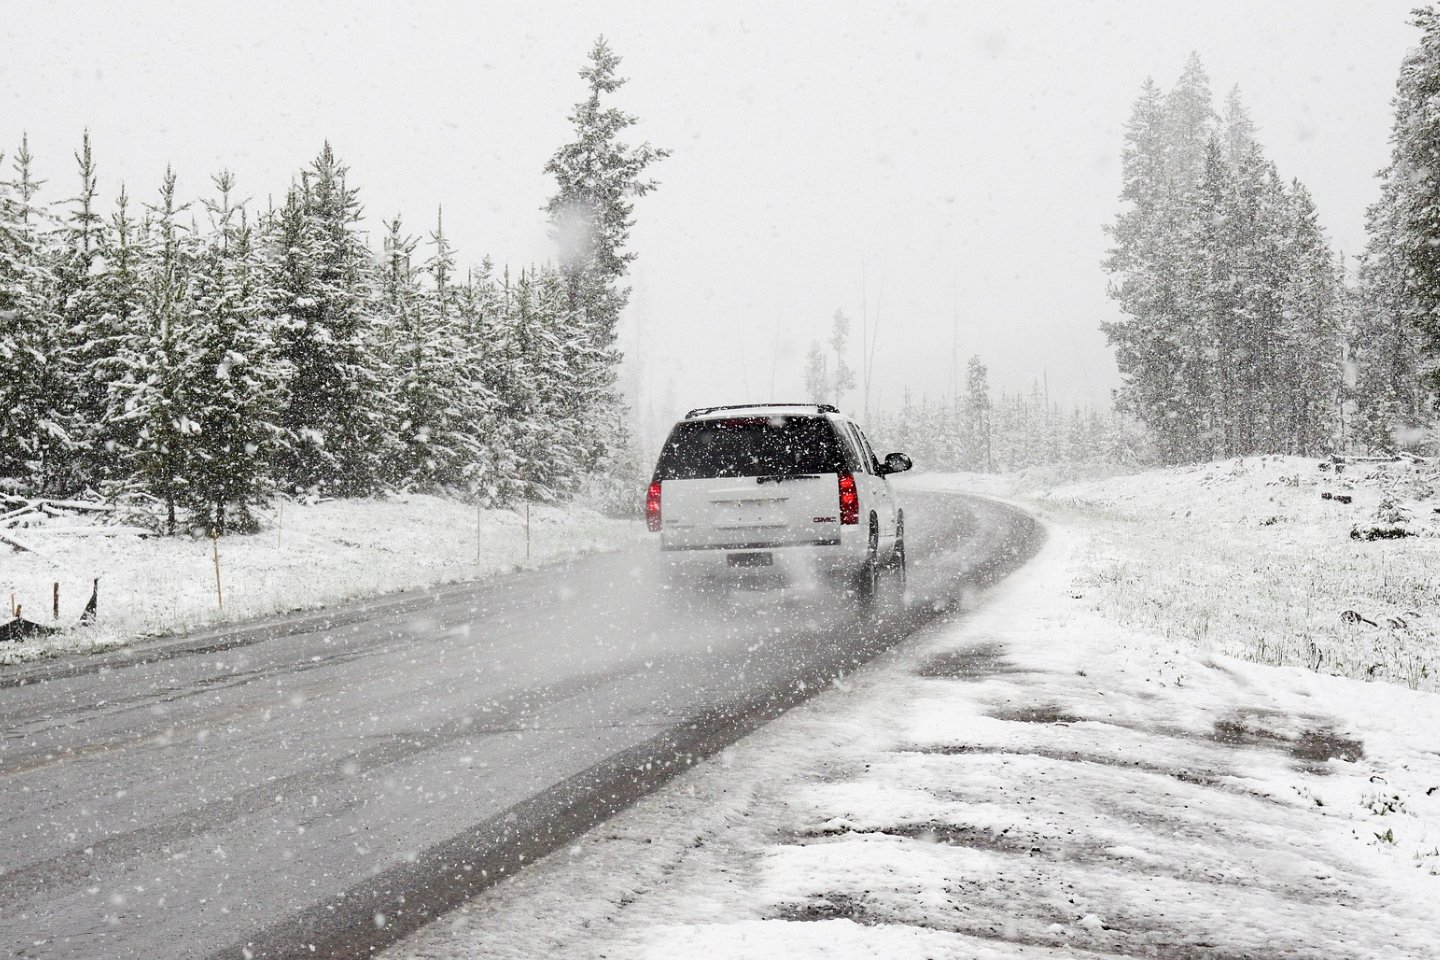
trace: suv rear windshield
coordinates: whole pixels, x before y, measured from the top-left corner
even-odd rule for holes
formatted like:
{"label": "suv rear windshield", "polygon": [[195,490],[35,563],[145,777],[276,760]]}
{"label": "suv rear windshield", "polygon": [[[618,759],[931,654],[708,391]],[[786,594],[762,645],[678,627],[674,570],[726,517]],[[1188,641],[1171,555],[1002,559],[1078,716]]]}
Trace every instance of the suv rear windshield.
{"label": "suv rear windshield", "polygon": [[764,476],[790,476],[841,472],[846,469],[844,456],[830,423],[822,417],[745,417],[736,418],[681,421],[673,429],[661,453],[655,474],[655,480],[669,480]]}

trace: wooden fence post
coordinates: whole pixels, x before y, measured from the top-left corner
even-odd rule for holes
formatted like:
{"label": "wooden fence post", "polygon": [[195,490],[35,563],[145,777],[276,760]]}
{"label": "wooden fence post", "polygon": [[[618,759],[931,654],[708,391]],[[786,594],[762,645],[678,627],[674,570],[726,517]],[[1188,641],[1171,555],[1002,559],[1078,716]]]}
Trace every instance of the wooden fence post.
{"label": "wooden fence post", "polygon": [[212,527],[210,534],[212,541],[212,545],[218,608],[223,611],[223,595],[221,581],[221,568],[218,550],[218,532]]}

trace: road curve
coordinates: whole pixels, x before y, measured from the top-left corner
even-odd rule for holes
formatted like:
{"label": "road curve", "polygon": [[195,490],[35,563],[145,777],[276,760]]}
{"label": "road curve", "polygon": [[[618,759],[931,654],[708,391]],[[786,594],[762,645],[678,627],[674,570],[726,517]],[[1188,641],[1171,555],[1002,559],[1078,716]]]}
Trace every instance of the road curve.
{"label": "road curve", "polygon": [[36,665],[0,672],[0,954],[24,958],[361,957],[379,950],[539,856],[551,851],[858,666],[1028,560],[1044,535],[1030,517],[1013,507],[959,494],[905,494],[911,602],[865,618],[821,591],[759,591],[666,599],[656,588],[650,552],[636,549],[531,572],[165,642],[110,656]]}

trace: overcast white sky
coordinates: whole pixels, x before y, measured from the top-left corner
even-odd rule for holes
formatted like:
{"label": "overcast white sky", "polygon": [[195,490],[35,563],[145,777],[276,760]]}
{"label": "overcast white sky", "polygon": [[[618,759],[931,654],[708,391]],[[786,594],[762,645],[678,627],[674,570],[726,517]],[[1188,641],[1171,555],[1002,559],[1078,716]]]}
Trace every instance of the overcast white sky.
{"label": "overcast white sky", "polygon": [[1192,49],[1202,56],[1218,99],[1237,83],[1282,174],[1309,185],[1336,246],[1353,253],[1363,246],[1363,214],[1388,151],[1389,103],[1399,62],[1415,33],[1405,22],[1413,0],[1344,0],[923,3],[638,2],[372,3],[48,3],[0,0],[0,146],[10,148],[26,130],[52,197],[73,191],[72,151],[88,126],[108,196],[124,181],[136,197],[152,196],[167,162],[177,168],[183,193],[203,192],[211,173],[228,166],[261,205],[330,139],[375,221],[401,213],[415,233],[430,230],[438,206],[464,261],[528,262],[552,256],[540,207],[551,188],[541,167],[568,132],[565,116],[583,91],[575,71],[600,32],[624,58],[620,104],[643,120],[637,135],[676,152],[655,171],[663,187],[639,202],[630,345],[659,416],[699,403],[800,397],[804,350],[838,308],[880,319],[878,404],[896,405],[904,387],[934,398],[949,390],[953,349],[985,358],[998,388],[1025,389],[1042,374],[1063,401],[1104,404],[1118,378],[1098,325],[1114,314],[1100,266],[1117,201],[1122,127],[1145,77],[1169,87]]}

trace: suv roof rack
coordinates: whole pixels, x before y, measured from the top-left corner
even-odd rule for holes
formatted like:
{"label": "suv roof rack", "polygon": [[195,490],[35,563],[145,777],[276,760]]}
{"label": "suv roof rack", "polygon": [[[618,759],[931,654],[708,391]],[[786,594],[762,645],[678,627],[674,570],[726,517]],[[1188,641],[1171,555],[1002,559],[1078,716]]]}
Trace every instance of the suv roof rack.
{"label": "suv roof rack", "polygon": [[832,404],[818,403],[785,403],[772,402],[768,403],[758,403],[712,406],[692,409],[685,416],[685,420],[721,411],[752,409],[776,407],[796,407],[813,408],[822,413],[839,413],[838,408]]}

